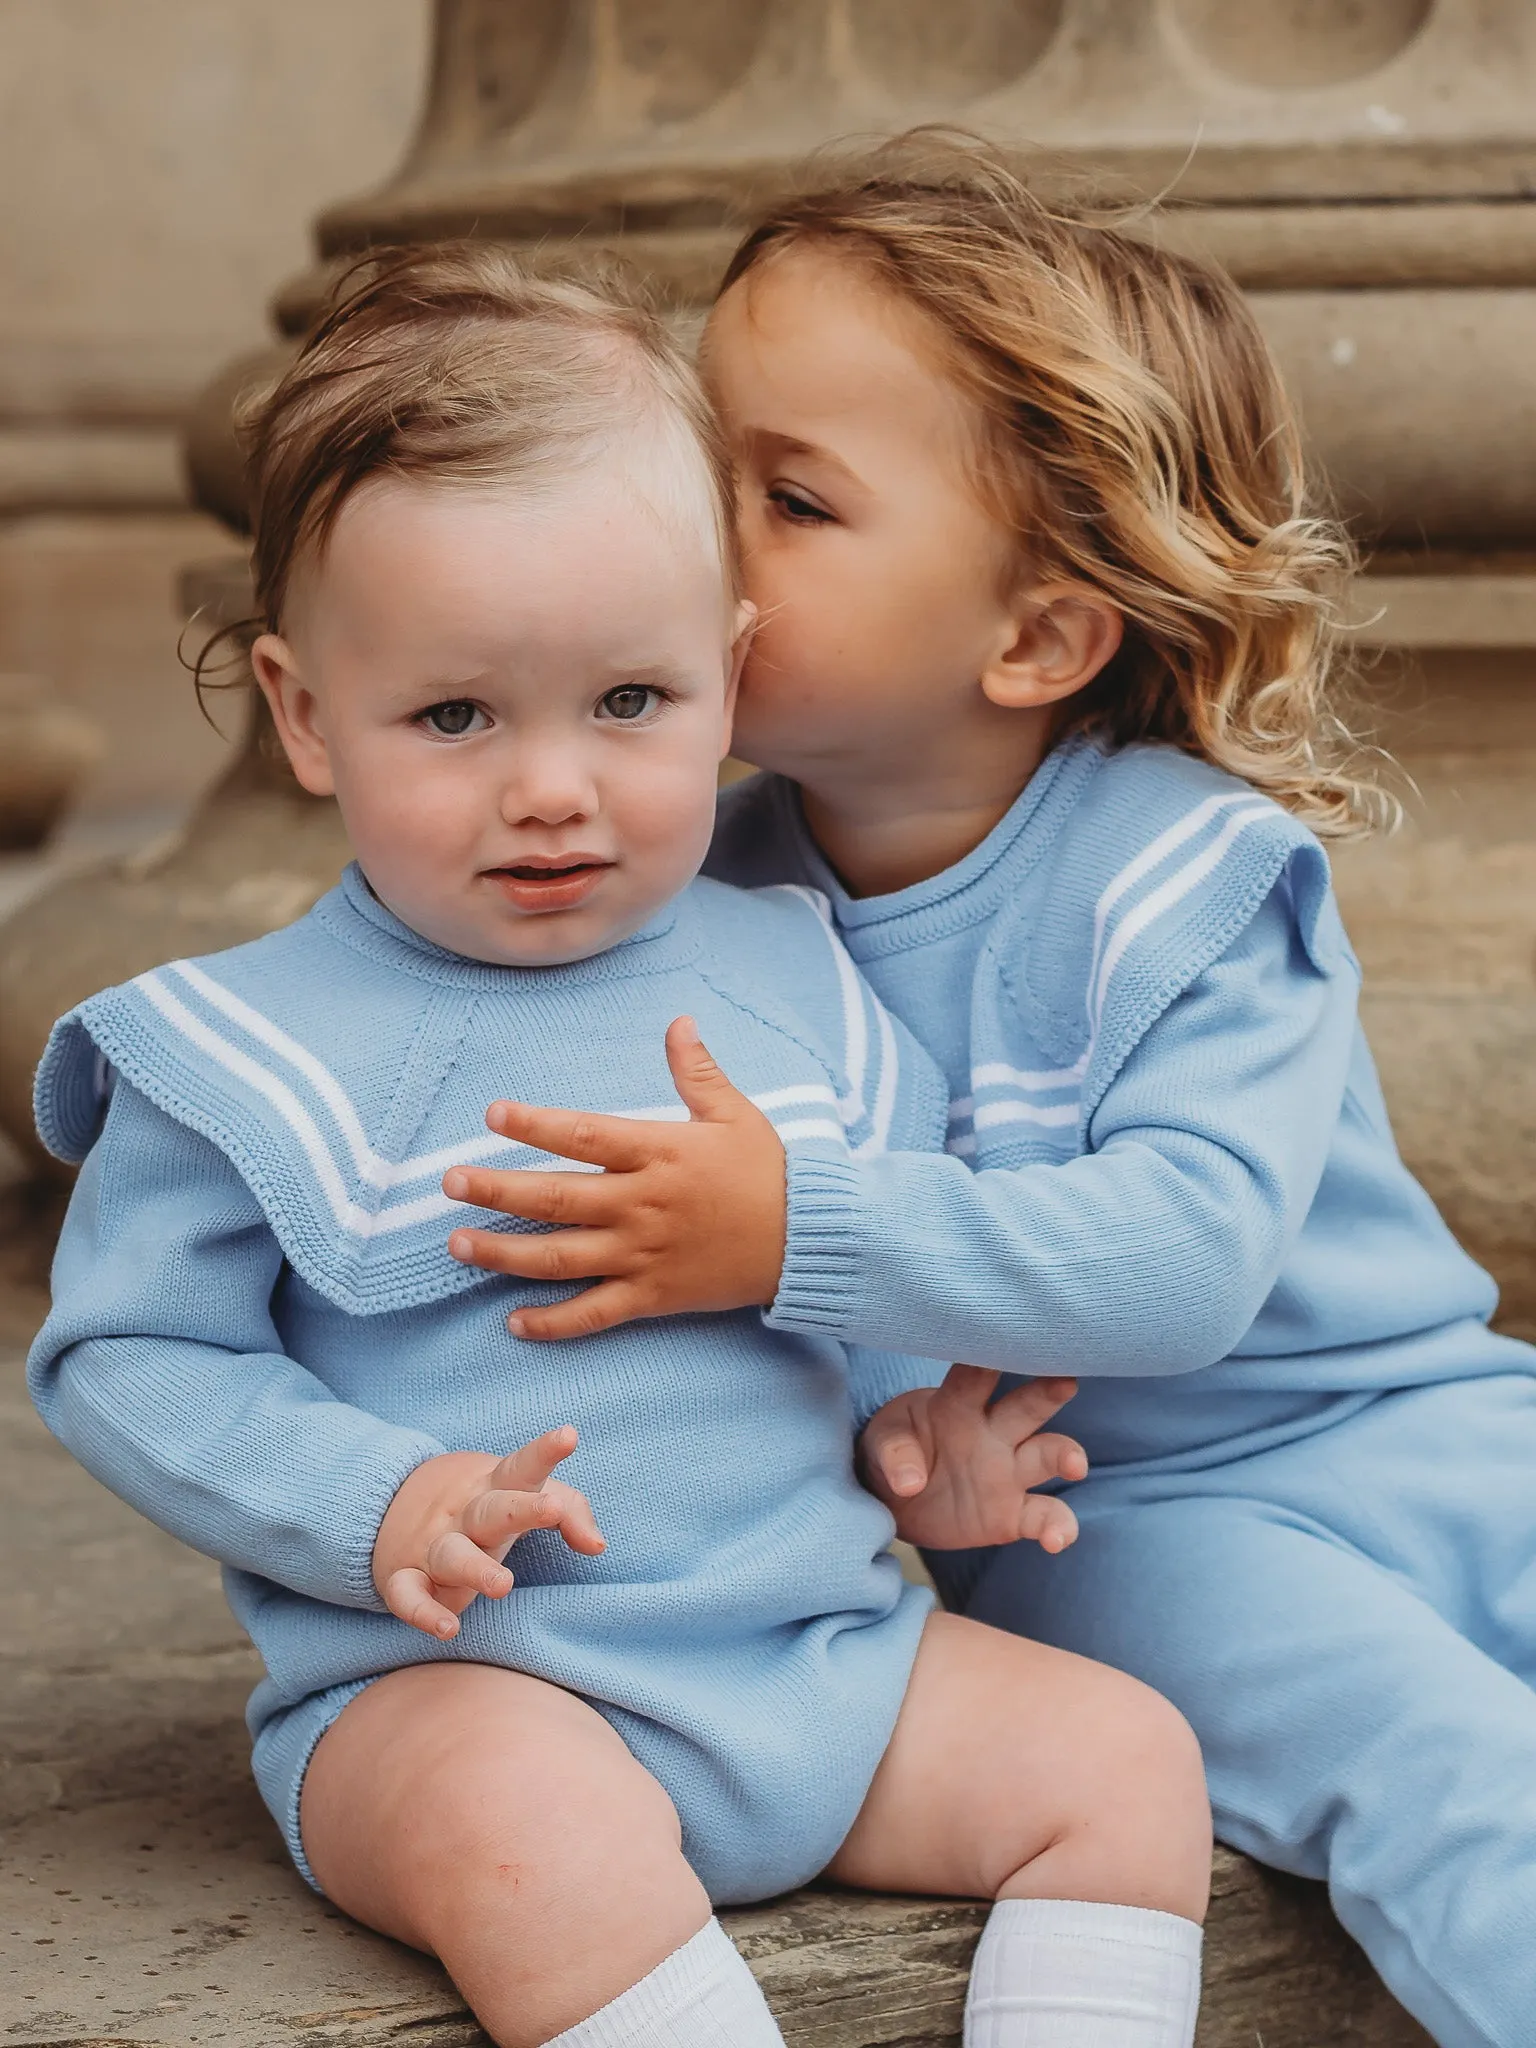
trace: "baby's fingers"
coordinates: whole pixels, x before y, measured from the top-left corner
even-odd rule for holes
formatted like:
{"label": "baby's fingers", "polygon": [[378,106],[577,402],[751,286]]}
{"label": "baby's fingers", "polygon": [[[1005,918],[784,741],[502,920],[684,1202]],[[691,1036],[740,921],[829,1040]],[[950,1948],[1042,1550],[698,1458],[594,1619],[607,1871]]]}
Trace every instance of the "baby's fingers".
{"label": "baby's fingers", "polygon": [[893,1420],[884,1421],[877,1415],[866,1428],[861,1446],[864,1463],[871,1479],[897,1499],[911,1499],[925,1489],[930,1477],[929,1461],[923,1444],[910,1424]]}
{"label": "baby's fingers", "polygon": [[567,1424],[552,1429],[502,1459],[491,1475],[490,1491],[507,1490],[537,1492],[558,1465],[574,1451],[579,1440],[575,1426]]}
{"label": "baby's fingers", "polygon": [[1070,1437],[1055,1433],[1030,1435],[1014,1450],[1014,1472],[1021,1489],[1032,1489],[1050,1480],[1058,1479],[1076,1482],[1086,1477],[1088,1470],[1088,1459],[1080,1444]]}
{"label": "baby's fingers", "polygon": [[415,1568],[401,1568],[390,1575],[383,1588],[383,1596],[390,1612],[407,1624],[435,1638],[446,1640],[456,1636],[460,1627],[457,1616],[434,1597],[432,1580],[426,1571]]}
{"label": "baby's fingers", "polygon": [[494,1556],[490,1555],[465,1533],[455,1530],[436,1537],[428,1546],[424,1563],[435,1590],[499,1598],[509,1591],[513,1583],[513,1573]]}
{"label": "baby's fingers", "polygon": [[1031,1380],[1010,1391],[994,1404],[989,1415],[990,1426],[1009,1435],[1017,1446],[1038,1430],[1074,1398],[1079,1389],[1077,1381],[1069,1377],[1047,1377]]}
{"label": "baby's fingers", "polygon": [[545,1487],[543,1498],[553,1501],[558,1517],[551,1525],[557,1528],[568,1547],[582,1554],[599,1555],[606,1549],[606,1541],[599,1529],[592,1509],[585,1495],[561,1481],[553,1480]]}
{"label": "baby's fingers", "polygon": [[1078,1534],[1077,1518],[1066,1502],[1056,1496],[1032,1496],[1024,1503],[1020,1521],[1020,1534],[1023,1539],[1035,1541],[1049,1554],[1059,1554],[1075,1542]]}
{"label": "baby's fingers", "polygon": [[493,1489],[474,1498],[464,1509],[460,1518],[464,1541],[484,1553],[502,1556],[518,1539],[533,1530],[557,1527],[562,1516],[555,1487],[536,1490]]}

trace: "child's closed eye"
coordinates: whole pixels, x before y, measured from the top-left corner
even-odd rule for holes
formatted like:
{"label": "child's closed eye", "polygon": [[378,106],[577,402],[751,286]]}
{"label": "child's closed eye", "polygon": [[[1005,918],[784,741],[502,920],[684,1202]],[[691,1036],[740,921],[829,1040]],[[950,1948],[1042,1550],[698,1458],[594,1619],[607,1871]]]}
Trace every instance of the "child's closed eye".
{"label": "child's closed eye", "polygon": [[821,525],[835,523],[835,515],[800,489],[786,484],[774,484],[767,492],[768,501],[775,509],[777,515],[788,523],[804,526]]}

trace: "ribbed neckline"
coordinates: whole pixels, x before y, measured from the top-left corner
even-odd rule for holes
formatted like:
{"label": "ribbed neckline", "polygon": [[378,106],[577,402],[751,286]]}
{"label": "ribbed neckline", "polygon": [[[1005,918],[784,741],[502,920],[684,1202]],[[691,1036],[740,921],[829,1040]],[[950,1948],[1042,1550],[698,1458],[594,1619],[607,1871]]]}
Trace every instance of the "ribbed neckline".
{"label": "ribbed neckline", "polygon": [[972,851],[946,870],[901,890],[867,897],[850,896],[820,850],[807,823],[798,786],[781,780],[777,799],[790,834],[797,843],[809,878],[831,901],[839,928],[867,950],[891,950],[983,921],[995,913],[1000,895],[1014,890],[1020,873],[1045,852],[1103,756],[1091,737],[1074,734],[1047,755],[1007,813]]}
{"label": "ribbed neckline", "polygon": [[685,913],[687,891],[667,904],[639,931],[602,952],[575,962],[549,967],[502,966],[470,959],[438,946],[403,923],[375,897],[356,862],[348,864],[337,887],[322,898],[313,913],[335,937],[359,951],[417,977],[447,985],[480,990],[567,989],[634,978],[678,967],[697,957],[701,941],[693,918]]}

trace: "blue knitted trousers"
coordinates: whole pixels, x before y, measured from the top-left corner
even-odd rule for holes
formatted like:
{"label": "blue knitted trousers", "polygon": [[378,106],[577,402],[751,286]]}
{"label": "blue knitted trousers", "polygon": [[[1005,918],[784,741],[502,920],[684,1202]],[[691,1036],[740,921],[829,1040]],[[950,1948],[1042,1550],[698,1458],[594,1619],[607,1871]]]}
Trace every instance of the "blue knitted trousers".
{"label": "blue knitted trousers", "polygon": [[1204,1744],[1220,1838],[1272,1865],[1328,1882],[1336,1911],[1401,2002],[1445,2048],[1531,2048],[1536,2019],[1536,1380],[1512,1374],[1341,1400],[1339,1422],[1281,1447],[1198,1470],[1103,1469],[1071,1494],[1083,1525],[1079,1545],[1054,1561],[1025,1544],[992,1557],[930,1558],[943,1589],[976,1618],[1107,1661],[1139,1676],[1175,1701]]}

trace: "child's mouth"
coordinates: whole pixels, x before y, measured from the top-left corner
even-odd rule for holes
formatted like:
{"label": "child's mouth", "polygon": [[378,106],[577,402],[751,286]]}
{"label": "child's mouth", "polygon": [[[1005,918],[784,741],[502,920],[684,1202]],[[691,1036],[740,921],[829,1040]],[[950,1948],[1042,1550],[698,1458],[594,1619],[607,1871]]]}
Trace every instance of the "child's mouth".
{"label": "child's mouth", "polygon": [[498,885],[506,900],[521,911],[545,913],[572,909],[585,900],[613,863],[579,856],[569,862],[512,864],[487,872],[488,878]]}

